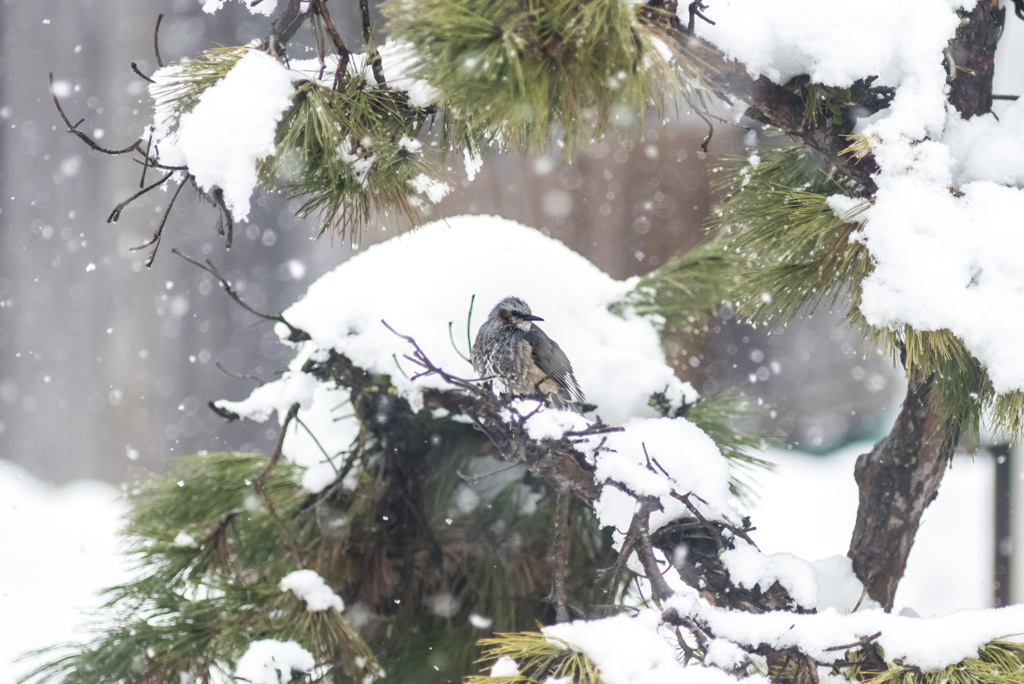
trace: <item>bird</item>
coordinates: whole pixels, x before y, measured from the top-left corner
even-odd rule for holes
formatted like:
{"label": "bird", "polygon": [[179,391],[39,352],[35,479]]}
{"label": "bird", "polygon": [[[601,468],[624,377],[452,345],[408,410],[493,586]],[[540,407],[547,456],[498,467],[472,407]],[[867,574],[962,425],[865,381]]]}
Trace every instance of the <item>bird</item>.
{"label": "bird", "polygon": [[496,304],[477,333],[471,354],[473,369],[480,377],[492,380],[492,387],[497,393],[518,397],[542,398],[553,408],[579,410],[585,400],[584,395],[574,375],[571,363],[559,345],[534,323],[543,319],[533,314],[529,305],[520,298],[509,295]]}

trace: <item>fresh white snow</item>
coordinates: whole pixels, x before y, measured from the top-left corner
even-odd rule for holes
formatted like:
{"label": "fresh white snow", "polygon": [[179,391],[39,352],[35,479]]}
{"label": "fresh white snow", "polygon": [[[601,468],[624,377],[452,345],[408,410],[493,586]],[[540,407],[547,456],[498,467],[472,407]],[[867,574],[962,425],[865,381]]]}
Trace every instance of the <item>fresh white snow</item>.
{"label": "fresh white snow", "polygon": [[[323,451],[300,427],[290,431],[285,443],[285,455],[308,468],[304,484],[313,491],[331,482],[336,466],[326,459],[346,450],[356,436],[357,422],[346,405],[346,391],[328,389],[300,370],[308,358],[322,358],[332,348],[366,370],[389,375],[397,390],[415,408],[421,407],[424,388],[448,388],[437,375],[411,380],[420,369],[404,357],[414,351],[410,344],[386,328],[382,320],[402,334],[413,337],[432,361],[447,372],[470,380],[476,377],[468,360],[469,342],[493,305],[508,294],[523,297],[544,321],[539,325],[565,350],[589,402],[599,405],[596,411],[608,424],[620,424],[631,418],[654,418],[658,414],[647,404],[650,393],[665,390],[675,405],[697,398],[691,387],[679,380],[664,359],[654,322],[629,313],[620,318],[608,310],[609,305],[626,297],[636,280],[616,281],[559,242],[515,222],[491,216],[462,216],[438,221],[362,252],[313,283],[306,294],[282,314],[291,324],[309,333],[313,340],[296,345],[296,355],[287,373],[238,402],[222,401],[217,404],[254,420],[265,421],[274,410],[281,418],[293,402],[300,402],[300,417],[324,447]],[[718,449],[694,427],[708,449]],[[543,426],[537,421],[536,430],[558,430],[550,425]],[[473,300],[473,308],[467,339],[467,320]],[[634,439],[633,458],[641,447]]]}
{"label": "fresh white snow", "polygon": [[1018,227],[1024,204],[1024,106],[1017,102],[1005,109],[1001,122],[988,114],[965,122],[945,101],[948,92],[945,49],[959,24],[958,9],[970,10],[976,4],[969,0],[907,0],[897,3],[869,0],[853,9],[843,3],[814,0],[784,0],[768,3],[757,0],[716,0],[706,12],[717,24],[696,23],[700,35],[746,66],[751,76],[765,76],[780,84],[802,73],[818,84],[845,87],[860,79],[876,76],[875,85],[896,88],[892,105],[862,122],[858,131],[868,139],[880,168],[875,180],[880,188],[872,205],[862,216],[866,224],[856,237],[868,247],[875,268],[864,284],[861,309],[870,324],[896,329],[907,324],[919,330],[951,330],[986,367],[997,393],[1024,389],[1024,358],[1017,343],[1024,331],[1024,307],[1024,234]]}
{"label": "fresh white snow", "polygon": [[249,50],[220,81],[204,91],[194,109],[181,115],[177,135],[178,144],[185,161],[199,186],[208,191],[217,186],[223,190],[225,203],[236,221],[247,220],[251,197],[257,182],[257,161],[274,154],[277,124],[291,104],[293,74],[274,58],[257,50]]}
{"label": "fresh white snow", "polygon": [[307,673],[313,670],[315,663],[312,654],[293,641],[282,641],[267,639],[252,642],[237,663],[235,675],[239,680],[255,684],[286,684],[293,681],[293,673]]}
{"label": "fresh white snow", "polygon": [[307,609],[311,612],[325,611],[333,608],[340,612],[344,610],[343,599],[328,586],[320,575],[314,571],[305,569],[291,572],[280,581],[280,589],[292,592],[307,604]]}
{"label": "fresh white snow", "polygon": [[[272,16],[277,8],[278,0],[262,0],[258,3],[251,0],[238,0],[254,15]],[[202,8],[204,12],[212,14],[223,8],[227,0],[199,0],[202,4]]]}
{"label": "fresh white snow", "polygon": [[83,480],[59,487],[46,484],[11,462],[0,459],[0,615],[5,616],[0,622],[0,682],[13,682],[47,658],[34,658],[21,663],[14,660],[30,650],[65,642],[89,639],[84,625],[103,602],[97,591],[128,579],[122,546],[116,536],[125,508],[117,488],[97,481]]}
{"label": "fresh white snow", "polygon": [[[22,653],[60,641],[86,638],[84,610],[99,606],[98,589],[127,579],[115,534],[124,509],[113,486],[83,481],[60,488],[46,485],[10,463],[0,460],[0,593],[0,613],[9,618],[0,622],[0,681],[13,681],[30,667],[13,661]],[[847,588],[847,596],[836,601],[824,589],[843,592],[845,553],[856,512],[856,488],[852,478],[853,458],[870,444],[851,445],[830,458],[777,450],[768,456],[779,465],[774,473],[758,473],[760,499],[748,510],[757,528],[751,535],[765,553],[791,553],[806,559],[824,559],[813,564],[819,577],[819,606],[852,607],[859,599],[859,589]],[[908,607],[922,615],[936,615],[958,611],[988,607],[991,601],[992,553],[992,459],[981,455],[975,460],[960,457],[947,475],[936,501],[928,508],[897,597],[897,612]],[[489,619],[477,615],[473,625],[486,630]],[[726,642],[715,647],[716,657],[725,658]],[[605,648],[610,651],[620,641],[611,634]],[[840,570],[827,570],[829,564],[839,565]],[[950,553],[956,553],[956,563],[949,562]]]}

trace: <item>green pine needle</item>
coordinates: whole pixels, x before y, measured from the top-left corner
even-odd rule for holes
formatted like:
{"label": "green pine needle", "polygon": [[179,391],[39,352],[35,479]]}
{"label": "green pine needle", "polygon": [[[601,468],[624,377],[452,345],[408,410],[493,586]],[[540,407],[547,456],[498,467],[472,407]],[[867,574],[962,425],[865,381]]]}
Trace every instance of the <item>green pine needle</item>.
{"label": "green pine needle", "polygon": [[436,161],[423,153],[416,138],[424,121],[409,114],[414,111],[401,91],[370,87],[365,73],[348,76],[340,92],[309,81],[298,82],[292,105],[278,126],[277,154],[265,160],[260,169],[261,182],[268,187],[281,187],[288,197],[304,200],[297,213],[299,217],[317,216],[321,227],[319,233],[358,240],[361,229],[374,217],[386,223],[405,217],[415,224],[420,222],[420,211],[431,203],[417,182],[436,182],[441,169]]}
{"label": "green pine needle", "polygon": [[484,649],[484,654],[479,662],[495,662],[501,658],[510,658],[516,662],[520,674],[492,677],[488,675],[477,675],[466,678],[466,684],[533,684],[537,682],[555,680],[572,682],[576,684],[603,684],[596,667],[586,655],[567,642],[539,632],[519,632],[515,633],[502,633],[493,638],[480,640],[480,644]]}
{"label": "green pine needle", "polygon": [[420,58],[414,73],[438,90],[455,138],[472,140],[482,146],[494,140],[505,149],[549,150],[554,129],[561,130],[563,153],[572,159],[579,143],[614,126],[638,127],[650,106],[662,107],[664,93],[678,80],[637,18],[637,7],[621,0],[591,0],[583,4],[572,0],[397,0],[385,7],[393,37],[411,42]]}
{"label": "green pine needle", "polygon": [[897,664],[882,672],[850,672],[860,678],[868,679],[872,684],[1019,684],[1024,681],[1024,644],[1015,642],[1001,641],[993,641],[981,647],[977,658],[967,658],[940,670],[923,673],[919,668]]}

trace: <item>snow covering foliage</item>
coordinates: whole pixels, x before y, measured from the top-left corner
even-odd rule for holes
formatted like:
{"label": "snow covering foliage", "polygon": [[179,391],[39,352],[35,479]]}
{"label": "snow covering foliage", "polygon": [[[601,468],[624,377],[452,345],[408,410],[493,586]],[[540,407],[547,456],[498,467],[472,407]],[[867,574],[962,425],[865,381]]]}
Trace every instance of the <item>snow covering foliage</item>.
{"label": "snow covering foliage", "polygon": [[[661,611],[641,610],[635,616],[621,615],[599,620],[562,623],[543,628],[544,634],[566,641],[583,651],[600,670],[602,681],[606,684],[676,684],[680,682],[699,684],[719,684],[735,682],[735,678],[720,670],[698,666],[682,666],[677,659],[677,649],[672,645],[676,638],[670,629],[661,626]],[[753,684],[769,681],[759,675],[745,680]]]}
{"label": "snow covering foliage", "polygon": [[[255,3],[250,0],[239,0],[253,15],[258,15],[271,16],[277,8],[278,0],[261,0],[261,2]],[[227,0],[199,0],[203,6],[202,8],[204,12],[212,14],[223,8]]]}
{"label": "snow covering foliage", "polygon": [[[119,555],[116,532],[125,511],[114,487],[94,482],[78,482],[63,488],[48,486],[14,465],[0,459],[0,498],[7,503],[6,525],[0,526],[0,549],[18,549],[17,553],[0,554],[0,586],[16,587],[18,591],[0,592],[0,613],[10,618],[0,623],[0,682],[15,681],[40,660],[13,662],[21,653],[59,641],[84,638],[75,628],[82,622],[81,610],[96,608],[103,600],[96,592],[102,587],[130,579]],[[954,464],[954,473],[926,514],[929,522],[920,530],[899,595],[922,616],[986,606],[991,593],[991,459],[982,457]],[[860,443],[827,458],[783,451],[772,451],[769,458],[780,462],[780,468],[759,478],[761,496],[750,511],[759,527],[756,539],[762,549],[816,558],[844,551],[857,507],[857,490],[851,476],[855,455],[871,447]],[[835,555],[813,563],[819,588],[818,609],[833,607],[840,614],[849,612],[861,597],[862,587],[853,575],[848,556]],[[720,638],[710,644],[705,662],[727,668],[744,655],[729,641]],[[516,662],[509,659],[495,663],[494,676],[517,672]],[[469,623],[482,630],[492,626],[489,618],[473,614]],[[957,539],[957,563],[949,563],[949,539]],[[609,626],[606,651],[618,643],[618,633]],[[819,511],[812,519],[805,515],[806,509]],[[576,643],[570,634],[552,634]],[[976,610],[956,615],[979,615]],[[593,648],[581,638],[578,645]],[[686,674],[702,673],[690,667]],[[791,503],[799,498],[800,508]]]}
{"label": "snow covering foliage", "polygon": [[277,124],[291,103],[295,75],[269,54],[250,49],[221,80],[203,92],[194,109],[181,115],[175,136],[170,136],[165,124],[173,118],[166,108],[172,103],[159,95],[171,80],[181,76],[180,67],[170,66],[155,72],[150,88],[157,102],[155,142],[159,147],[161,163],[172,165],[187,165],[199,186],[207,192],[218,186],[223,190],[224,201],[236,221],[246,220],[249,212],[250,199],[257,182],[257,161],[274,154]]}
{"label": "snow covering foliage", "polygon": [[[938,670],[967,658],[977,657],[979,647],[991,641],[1017,636],[1024,621],[1024,605],[998,609],[965,611],[932,618],[909,617],[887,613],[877,608],[850,613],[829,608],[811,614],[776,611],[753,613],[709,606],[694,589],[680,585],[664,607],[682,616],[692,617],[716,636],[708,646],[708,662],[724,667],[740,666],[749,657],[736,644],[754,648],[763,644],[778,649],[794,647],[824,663],[838,659],[834,646],[858,643],[862,638],[878,634],[876,641],[884,650],[886,659],[928,671]],[[634,682],[737,681],[734,677],[720,670],[680,664],[676,658],[677,635],[662,623],[663,610],[641,609],[635,613],[597,620],[563,623],[543,628],[545,634],[565,641],[584,652],[596,664],[606,684],[630,684]],[[758,674],[742,681],[769,681]]]}
{"label": "snow covering foliage", "polygon": [[[450,389],[436,375],[410,381],[415,369],[402,357],[411,351],[409,344],[386,329],[382,320],[404,335],[413,336],[433,362],[452,374],[469,379],[475,377],[468,360],[469,342],[495,302],[510,294],[523,297],[544,320],[542,327],[565,350],[590,403],[598,404],[596,412],[609,424],[620,425],[632,418],[657,418],[657,412],[647,404],[651,393],[665,390],[676,405],[697,398],[692,388],[678,379],[664,358],[654,322],[628,312],[620,318],[607,308],[625,297],[636,281],[616,281],[560,243],[515,222],[488,216],[463,216],[440,221],[366,250],[321,278],[283,315],[291,324],[309,333],[312,339],[296,346],[296,356],[281,379],[258,388],[246,400],[217,404],[246,418],[264,422],[274,410],[282,417],[294,402],[300,402],[300,416],[330,455],[345,451],[355,438],[359,423],[353,418],[337,419],[349,412],[343,405],[347,398],[345,390],[328,388],[300,370],[308,358],[321,358],[332,348],[363,369],[389,375],[398,392],[416,409],[423,405],[422,392],[428,388]],[[303,485],[315,492],[331,482],[335,472],[318,445],[302,430],[287,436],[284,453],[307,469]],[[691,425],[684,438],[702,443],[697,453],[721,460],[717,447]],[[682,444],[662,449],[652,442],[646,445],[668,461],[667,451],[686,452]],[[628,458],[643,457],[638,439],[657,439],[652,436],[635,439]],[[729,474],[724,465],[713,469],[726,488]],[[707,499],[719,502],[722,497],[709,491]],[[471,300],[475,301],[468,325]]]}
{"label": "snow covering foliage", "polygon": [[887,661],[901,660],[906,665],[920,667],[923,671],[937,670],[978,654],[978,648],[991,641],[1008,637],[1018,639],[1024,619],[1024,604],[997,609],[966,611],[929,618],[896,615],[877,609],[846,613],[829,608],[816,613],[800,614],[778,611],[757,614],[716,608],[701,600],[693,590],[679,592],[666,602],[668,606],[707,625],[718,638],[752,646],[767,644],[777,648],[799,647],[801,651],[824,662],[835,661],[836,652],[829,649],[837,645],[858,643],[861,638],[880,633],[876,641],[884,650]]}
{"label": "snow covering foliage", "polygon": [[313,655],[292,640],[284,642],[271,639],[252,642],[247,650],[237,663],[235,676],[238,680],[256,684],[286,684],[294,680],[293,673],[309,673],[315,666]]}
{"label": "snow covering foliage", "polygon": [[281,579],[280,586],[282,590],[292,592],[306,603],[309,611],[314,612],[327,610],[333,608],[340,612],[344,610],[344,604],[342,598],[331,589],[319,574],[312,570],[298,570],[290,573]]}
{"label": "snow covering foliage", "polygon": [[845,88],[860,79],[878,76],[873,85],[897,88],[891,106],[862,121],[858,131],[869,143],[880,169],[875,179],[879,187],[859,235],[871,254],[874,270],[864,283],[861,310],[871,325],[894,328],[907,324],[918,330],[950,329],[986,368],[998,393],[1024,389],[1024,360],[1018,345],[1024,317],[1006,314],[1024,311],[1024,267],[1017,255],[1024,253],[1024,235],[1018,226],[1024,203],[1024,104],[1014,103],[1000,122],[990,113],[965,121],[946,101],[948,90],[944,50],[961,22],[956,10],[969,10],[975,3],[961,0],[908,0],[897,3],[873,0],[853,6],[814,0],[785,0],[769,3],[753,0],[719,0],[710,11],[716,25],[698,22],[700,35],[746,66],[751,76],[765,76],[780,84],[799,74],[807,74],[814,83]]}
{"label": "snow covering foliage", "polygon": [[[220,187],[225,204],[235,221],[248,220],[250,200],[258,182],[257,162],[276,153],[277,125],[291,105],[295,80],[310,80],[328,88],[332,87],[338,56],[328,57],[324,63],[315,59],[293,60],[286,66],[273,57],[256,49],[248,49],[222,79],[203,91],[191,111],[180,113],[180,87],[187,74],[182,65],[171,65],[161,68],[153,75],[149,90],[154,100],[153,153],[163,166],[187,166],[199,187],[208,192]],[[437,93],[422,80],[408,77],[408,70],[417,62],[408,44],[389,41],[379,48],[383,73],[390,89],[407,91],[411,105],[424,107],[436,100]],[[412,202],[438,202],[451,190],[449,185],[422,173],[411,182]],[[339,156],[353,167],[354,175],[365,183],[375,157],[358,154],[359,141],[352,141],[338,149]],[[356,53],[349,56],[348,73],[365,75],[370,85],[377,84],[373,72],[367,66],[367,53]],[[275,2],[266,1],[250,8],[252,12],[269,13]],[[207,0],[204,10],[213,12],[222,7],[224,0]],[[410,152],[418,152],[421,146],[417,140],[416,145]]]}
{"label": "snow covering foliage", "polygon": [[[596,460],[597,479],[604,482],[621,483],[634,495],[659,497],[663,508],[651,514],[651,529],[656,530],[675,519],[692,517],[684,503],[671,497],[671,491],[697,493],[701,500],[692,500],[706,518],[739,524],[742,518],[733,507],[729,492],[729,465],[712,439],[688,421],[659,418],[638,418],[625,422],[625,432],[608,434],[606,446],[615,451]],[[594,507],[601,524],[615,527],[617,542],[629,528],[637,499],[616,486],[605,486]]]}

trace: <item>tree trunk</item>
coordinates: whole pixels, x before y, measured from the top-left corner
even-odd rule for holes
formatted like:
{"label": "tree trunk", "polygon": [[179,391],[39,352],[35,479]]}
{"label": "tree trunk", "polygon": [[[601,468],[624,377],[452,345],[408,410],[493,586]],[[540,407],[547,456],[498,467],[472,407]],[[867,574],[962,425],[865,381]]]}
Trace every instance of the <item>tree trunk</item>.
{"label": "tree trunk", "polygon": [[898,583],[904,573],[908,556],[925,508],[934,499],[949,460],[955,450],[957,439],[930,396],[931,382],[912,377],[901,411],[889,435],[875,445],[872,451],[858,457],[854,475],[860,491],[858,514],[849,552],[855,572],[864,584],[869,596],[880,603],[887,610],[891,610]]}
{"label": "tree trunk", "polygon": [[[849,552],[855,572],[864,584],[869,596],[890,610],[925,508],[935,497],[949,460],[960,437],[941,415],[938,397],[931,397],[933,384],[930,378],[921,378],[919,371],[912,370],[906,397],[900,413],[889,435],[875,445],[872,451],[859,457],[855,470],[855,477],[860,490],[858,514]],[[992,79],[995,47],[1002,28],[1005,13],[995,0],[983,0],[968,14],[948,54],[957,68],[951,69],[950,101],[965,118],[989,112],[992,102]]]}

